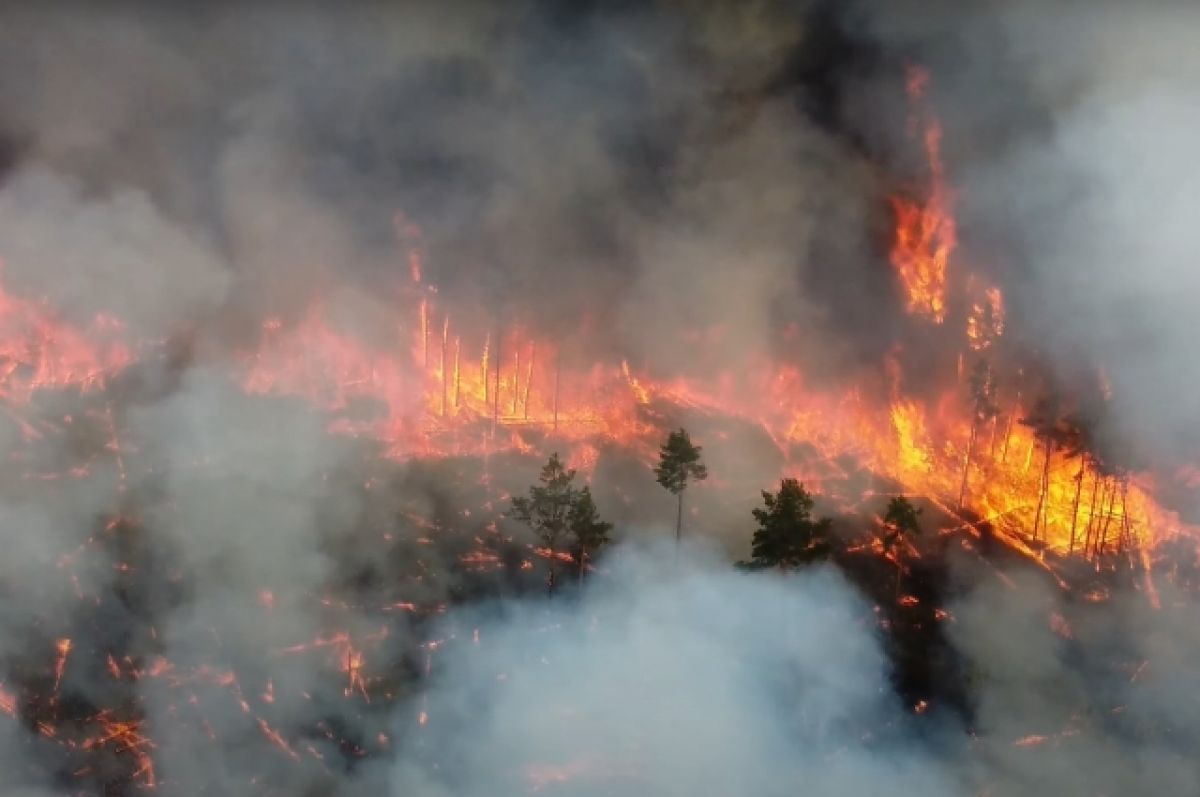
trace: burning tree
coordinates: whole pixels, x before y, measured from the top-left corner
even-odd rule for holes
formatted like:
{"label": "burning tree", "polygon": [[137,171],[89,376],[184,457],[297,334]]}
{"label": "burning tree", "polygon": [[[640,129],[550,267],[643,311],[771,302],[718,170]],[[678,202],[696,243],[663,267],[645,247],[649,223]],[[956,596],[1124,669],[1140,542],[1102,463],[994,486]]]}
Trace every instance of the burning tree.
{"label": "burning tree", "polygon": [[1032,540],[1037,541],[1040,527],[1045,535],[1043,518],[1049,485],[1049,474],[1052,455],[1063,448],[1066,442],[1065,434],[1061,421],[1061,403],[1057,393],[1051,392],[1038,399],[1032,410],[1020,423],[1029,428],[1042,447],[1044,455],[1038,492],[1038,502],[1036,507],[1032,532]]}
{"label": "burning tree", "polygon": [[751,511],[759,526],[752,539],[752,558],[748,565],[755,569],[777,567],[781,569],[794,569],[826,558],[832,550],[829,538],[833,521],[827,517],[813,520],[814,499],[796,479],[784,478],[777,493],[762,491],[764,506]]}
{"label": "burning tree", "polygon": [[883,519],[884,534],[881,541],[885,555],[894,551],[896,564],[896,578],[895,587],[898,598],[900,592],[901,576],[903,569],[903,548],[906,540],[916,537],[921,532],[919,520],[921,510],[917,508],[905,497],[899,496],[891,499],[887,505]]}
{"label": "burning tree", "polygon": [[1064,454],[1068,460],[1079,459],[1078,471],[1073,478],[1075,482],[1075,493],[1072,504],[1072,518],[1068,549],[1068,554],[1074,554],[1076,546],[1080,505],[1086,472],[1089,467],[1095,468],[1096,462],[1091,450],[1093,445],[1090,422],[1081,413],[1072,413],[1063,419],[1061,427],[1062,441]]}
{"label": "burning tree", "polygon": [[578,502],[578,493],[572,483],[576,474],[575,470],[566,468],[555,451],[543,467],[539,476],[540,485],[531,486],[527,497],[513,497],[510,515],[528,526],[548,551],[547,595],[552,595],[555,585],[555,567],[556,549],[560,540],[571,528],[571,521]]}
{"label": "burning tree", "polygon": [[962,479],[958,501],[959,510],[963,508],[968,486],[969,473],[978,436],[979,429],[996,417],[1000,409],[995,400],[995,380],[991,367],[986,359],[980,359],[973,368],[968,381],[971,416],[970,430],[964,462]]}
{"label": "burning tree", "polygon": [[707,469],[701,460],[702,448],[692,443],[690,436],[684,428],[670,432],[667,439],[661,447],[659,463],[655,470],[658,483],[678,498],[676,537],[677,544],[681,538],[683,509],[683,493],[691,480],[701,481],[707,478]]}

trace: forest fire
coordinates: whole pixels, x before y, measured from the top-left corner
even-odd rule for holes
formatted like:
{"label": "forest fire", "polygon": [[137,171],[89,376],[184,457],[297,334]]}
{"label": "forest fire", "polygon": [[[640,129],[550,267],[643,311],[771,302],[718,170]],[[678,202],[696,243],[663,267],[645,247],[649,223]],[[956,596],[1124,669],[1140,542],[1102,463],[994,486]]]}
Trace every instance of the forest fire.
{"label": "forest fire", "polygon": [[[524,596],[537,570],[577,572],[580,593],[603,568],[585,542],[570,549],[513,535],[509,471],[552,457],[588,485],[619,465],[650,474],[664,436],[695,418],[764,442],[772,480],[799,480],[841,514],[880,523],[879,498],[912,498],[937,512],[936,543],[856,541],[848,550],[894,572],[894,595],[873,607],[880,628],[894,629],[897,616],[929,617],[928,626],[956,626],[958,618],[903,575],[942,541],[993,543],[1087,607],[1108,602],[1108,589],[1072,581],[1074,574],[1136,573],[1136,588],[1157,611],[1161,582],[1182,586],[1164,555],[1197,548],[1200,534],[1156,488],[1154,469],[1119,455],[1097,429],[1114,393],[1104,374],[1095,374],[1099,398],[1063,393],[1028,354],[1011,345],[1010,294],[961,255],[953,178],[942,155],[943,127],[932,107],[930,71],[915,65],[907,69],[908,138],[921,156],[921,177],[875,202],[891,222],[888,243],[876,253],[899,321],[882,357],[829,378],[790,355],[795,329],[774,329],[715,368],[664,369],[584,324],[562,335],[547,333],[537,306],[483,310],[431,281],[437,265],[412,208],[392,212],[384,321],[364,323],[320,290],[225,336],[214,331],[246,308],[229,299],[168,341],[142,332],[130,314],[86,314],[13,286],[0,262],[0,404],[12,439],[0,486],[20,506],[29,496],[89,529],[80,539],[56,538],[21,553],[69,586],[70,605],[54,604],[18,628],[21,640],[0,664],[0,718],[36,743],[35,761],[74,794],[175,793],[163,751],[185,749],[204,767],[224,755],[247,758],[251,738],[274,758],[246,765],[256,790],[280,767],[298,768],[318,785],[406,743],[419,750],[450,718],[423,693],[446,650],[488,647],[477,625],[454,626],[452,606],[509,589]],[[577,780],[641,781],[653,767],[557,751],[511,771],[529,793],[554,793]],[[172,396],[191,368],[213,376],[214,406],[250,407],[238,422],[173,414]],[[322,451],[258,450],[254,433],[292,412],[346,459],[331,462]],[[193,502],[216,516],[225,547],[210,557],[189,549],[188,507],[172,491],[176,477],[203,483]],[[264,520],[263,541],[245,541],[242,524],[258,529],[248,496],[278,503],[281,532]],[[1076,735],[1065,732],[1005,737],[1007,749],[1056,748]],[[1087,631],[1055,612],[1047,624],[1057,643],[1070,644]],[[670,333],[703,349],[722,334],[699,323]],[[416,500],[401,488],[424,480],[452,484],[460,504],[431,489]],[[273,544],[305,534],[303,554],[276,566]],[[189,604],[208,577],[230,601]],[[42,533],[41,518],[14,512],[7,522]],[[939,705],[923,698],[909,703],[916,717],[936,717]],[[731,491],[729,477],[715,470],[705,492]],[[161,426],[184,441],[174,448],[151,439]],[[245,596],[230,586],[248,573],[261,578]],[[94,500],[77,518],[69,499],[78,492]],[[0,591],[29,576],[15,568],[0,579]],[[685,517],[681,486],[678,496],[677,540]],[[777,636],[790,642],[795,632],[788,617]],[[635,502],[620,484],[614,501]],[[562,630],[554,616],[537,631]],[[411,707],[401,721],[388,709]]]}

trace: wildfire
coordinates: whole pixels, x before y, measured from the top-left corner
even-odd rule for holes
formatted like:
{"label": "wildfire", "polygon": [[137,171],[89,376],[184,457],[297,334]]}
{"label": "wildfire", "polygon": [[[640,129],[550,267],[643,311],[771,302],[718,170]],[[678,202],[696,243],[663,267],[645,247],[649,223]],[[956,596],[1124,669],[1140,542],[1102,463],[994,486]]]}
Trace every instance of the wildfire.
{"label": "wildfire", "polygon": [[[610,442],[650,463],[663,432],[660,407],[686,408],[744,421],[776,444],[786,476],[809,472],[814,450],[835,474],[847,458],[914,495],[926,496],[963,527],[982,535],[984,527],[1030,558],[1069,553],[1098,563],[1107,555],[1137,552],[1147,576],[1146,592],[1156,604],[1151,555],[1160,540],[1198,533],[1156,502],[1149,480],[1135,473],[1114,474],[1081,452],[1046,448],[1034,429],[1019,422],[1031,411],[1017,397],[982,421],[969,407],[970,384],[962,375],[931,398],[905,395],[901,357],[888,357],[889,387],[824,388],[811,384],[800,369],[753,350],[745,353],[741,373],[705,380],[649,374],[622,359],[611,362],[580,361],[526,327],[453,316],[429,281],[418,227],[398,213],[396,235],[406,249],[408,284],[396,288],[394,324],[382,340],[367,342],[334,322],[327,302],[316,300],[296,322],[264,319],[256,342],[235,356],[238,380],[249,394],[300,397],[328,414],[330,432],[375,440],[384,454],[397,459],[490,455],[498,451],[543,454],[547,439],[562,447],[570,465],[590,474]],[[131,342],[120,320],[100,315],[83,328],[64,321],[43,301],[15,296],[0,283],[0,403],[32,438],[45,431],[21,419],[38,390],[99,391],[151,343]],[[920,200],[893,198],[897,224],[891,257],[912,313],[942,325],[949,305],[947,269],[956,244],[955,220],[940,153],[941,128],[923,106],[930,76],[916,68],[909,75],[913,135],[921,134],[930,178]],[[278,701],[275,680],[245,680],[222,666],[186,668],[158,657],[143,662],[101,651],[113,682],[159,679],[174,688],[217,687],[289,759],[322,755],[254,712]],[[370,655],[390,633],[386,625],[373,633],[334,632],[271,652],[282,657],[315,654],[333,674],[345,699],[368,703],[381,681]],[[159,783],[143,720],[106,711],[87,718],[85,750],[114,749],[133,762],[132,780],[150,789]],[[970,312],[964,329],[955,322],[940,329],[966,357],[979,358],[994,347],[1006,328],[1002,291],[966,276]],[[588,772],[592,763],[530,767],[530,787],[537,791]],[[466,572],[487,573],[504,567],[502,556],[485,546],[482,533],[474,549],[458,554],[457,563]],[[52,709],[58,701],[75,647],[65,636],[54,644]],[[101,423],[124,485],[126,443],[118,436],[111,402]],[[520,567],[531,570],[536,559],[575,563],[568,552],[530,547]],[[0,686],[0,712],[17,717],[24,711],[22,695]],[[425,615],[445,610],[397,600],[379,611]],[[265,614],[277,613],[275,593],[263,588],[257,602]],[[427,518],[408,518],[429,535],[418,542],[429,545],[438,528]],[[53,739],[61,726],[39,718],[40,733]],[[1072,629],[1056,614],[1053,632],[1070,639]],[[438,641],[426,645],[425,676],[429,676]],[[1031,736],[1013,742],[1018,746],[1041,745],[1047,737]],[[423,707],[415,722],[424,727],[430,718]],[[903,595],[901,605],[919,605],[917,597]],[[60,560],[68,573],[76,552]],[[945,611],[935,609],[937,620],[954,621]]]}
{"label": "wildfire", "polygon": [[925,94],[929,81],[929,73],[918,67],[909,67],[907,89],[915,109],[909,123],[909,133],[922,136],[929,172],[929,185],[923,192],[925,197],[916,200],[900,196],[892,197],[892,204],[896,219],[896,232],[890,258],[906,293],[908,310],[928,317],[935,323],[941,324],[945,318],[947,293],[947,269],[950,257],[957,243],[955,222],[941,158],[941,128],[939,123],[924,111]]}
{"label": "wildfire", "polygon": [[119,320],[107,315],[97,315],[87,328],[79,328],[62,320],[47,303],[13,295],[0,283],[0,396],[16,404],[26,404],[35,390],[71,387],[87,391],[102,388],[106,379],[132,362],[132,354],[123,340],[123,326]]}

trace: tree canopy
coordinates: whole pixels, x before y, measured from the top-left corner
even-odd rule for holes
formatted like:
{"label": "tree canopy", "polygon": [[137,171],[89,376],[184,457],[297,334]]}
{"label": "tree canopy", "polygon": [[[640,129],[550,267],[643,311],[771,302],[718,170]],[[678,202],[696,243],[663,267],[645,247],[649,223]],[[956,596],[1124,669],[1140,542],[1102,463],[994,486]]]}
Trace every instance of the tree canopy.
{"label": "tree canopy", "polygon": [[539,485],[530,486],[528,497],[513,497],[510,515],[530,527],[544,545],[552,550],[568,528],[568,522],[577,492],[572,484],[577,471],[565,467],[558,455],[554,452],[539,474]]}
{"label": "tree canopy", "polygon": [[579,556],[581,573],[588,555],[608,543],[612,524],[600,519],[590,488],[585,485],[581,490],[573,486],[576,470],[567,468],[555,452],[543,467],[539,476],[539,484],[530,487],[527,496],[513,496],[510,516],[526,524],[549,551],[548,587],[552,592],[554,584],[554,554],[564,536],[569,533],[574,536]]}
{"label": "tree canopy", "polygon": [[796,479],[783,479],[777,492],[762,491],[764,506],[753,510],[753,515],[758,522],[758,529],[753,536],[751,566],[757,568],[779,567],[786,569],[794,568],[824,559],[832,550],[829,538],[833,521],[829,518],[812,519],[814,502],[812,497]]}
{"label": "tree canopy", "polygon": [[882,540],[885,551],[890,550],[899,544],[907,537],[914,537],[920,533],[919,517],[921,510],[916,507],[906,498],[901,496],[891,498],[887,506],[883,518],[885,534]]}
{"label": "tree canopy", "polygon": [[687,487],[690,481],[700,481],[707,478],[707,469],[701,460],[702,448],[692,443],[689,432],[681,428],[669,433],[667,440],[661,446],[659,463],[655,470],[657,482],[671,493],[679,494]]}
{"label": "tree canopy", "polygon": [[580,578],[582,579],[589,556],[610,542],[609,533],[612,529],[612,524],[600,519],[589,487],[585,486],[580,491],[571,508],[568,519],[568,526],[574,538],[579,560]]}

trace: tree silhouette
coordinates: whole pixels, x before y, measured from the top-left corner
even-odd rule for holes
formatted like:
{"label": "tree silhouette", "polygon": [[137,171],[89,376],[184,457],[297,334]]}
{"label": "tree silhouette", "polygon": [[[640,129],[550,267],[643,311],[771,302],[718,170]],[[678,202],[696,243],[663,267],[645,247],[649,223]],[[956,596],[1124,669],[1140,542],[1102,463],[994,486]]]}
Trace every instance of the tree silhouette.
{"label": "tree silhouette", "polygon": [[753,535],[751,567],[791,569],[820,560],[828,556],[832,549],[829,538],[833,520],[824,517],[817,520],[812,519],[813,498],[796,479],[783,479],[777,492],[762,491],[764,507],[753,510],[752,514],[758,522],[758,528]]}
{"label": "tree silhouette", "polygon": [[584,579],[588,558],[609,542],[609,534],[613,525],[600,519],[589,487],[585,486],[579,493],[572,506],[568,518],[568,526],[575,539],[578,555],[580,583]]}
{"label": "tree silhouette", "polygon": [[892,498],[887,505],[883,519],[884,534],[881,540],[885,554],[894,551],[897,566],[895,587],[897,599],[900,593],[901,575],[903,568],[903,551],[905,541],[919,535],[921,530],[919,520],[921,510],[915,507],[907,498],[901,496]]}
{"label": "tree silhouette", "polygon": [[995,400],[995,384],[993,372],[986,359],[980,359],[973,368],[968,381],[968,386],[971,415],[970,432],[964,462],[958,505],[959,509],[963,508],[968,486],[969,473],[980,428],[999,414],[999,408]]}
{"label": "tree silhouette", "polygon": [[682,428],[669,433],[667,440],[661,446],[659,463],[655,470],[657,482],[667,490],[678,497],[676,538],[677,544],[681,538],[683,510],[683,494],[691,481],[701,481],[707,478],[707,469],[701,460],[702,448],[693,444],[687,431]]}
{"label": "tree silhouette", "polygon": [[567,470],[555,452],[542,469],[539,478],[540,485],[530,487],[528,497],[513,497],[510,516],[526,524],[549,551],[548,561],[547,594],[552,596],[555,586],[555,565],[557,545],[564,534],[569,530],[572,511],[577,501],[577,492],[572,485],[576,472],[573,468]]}

